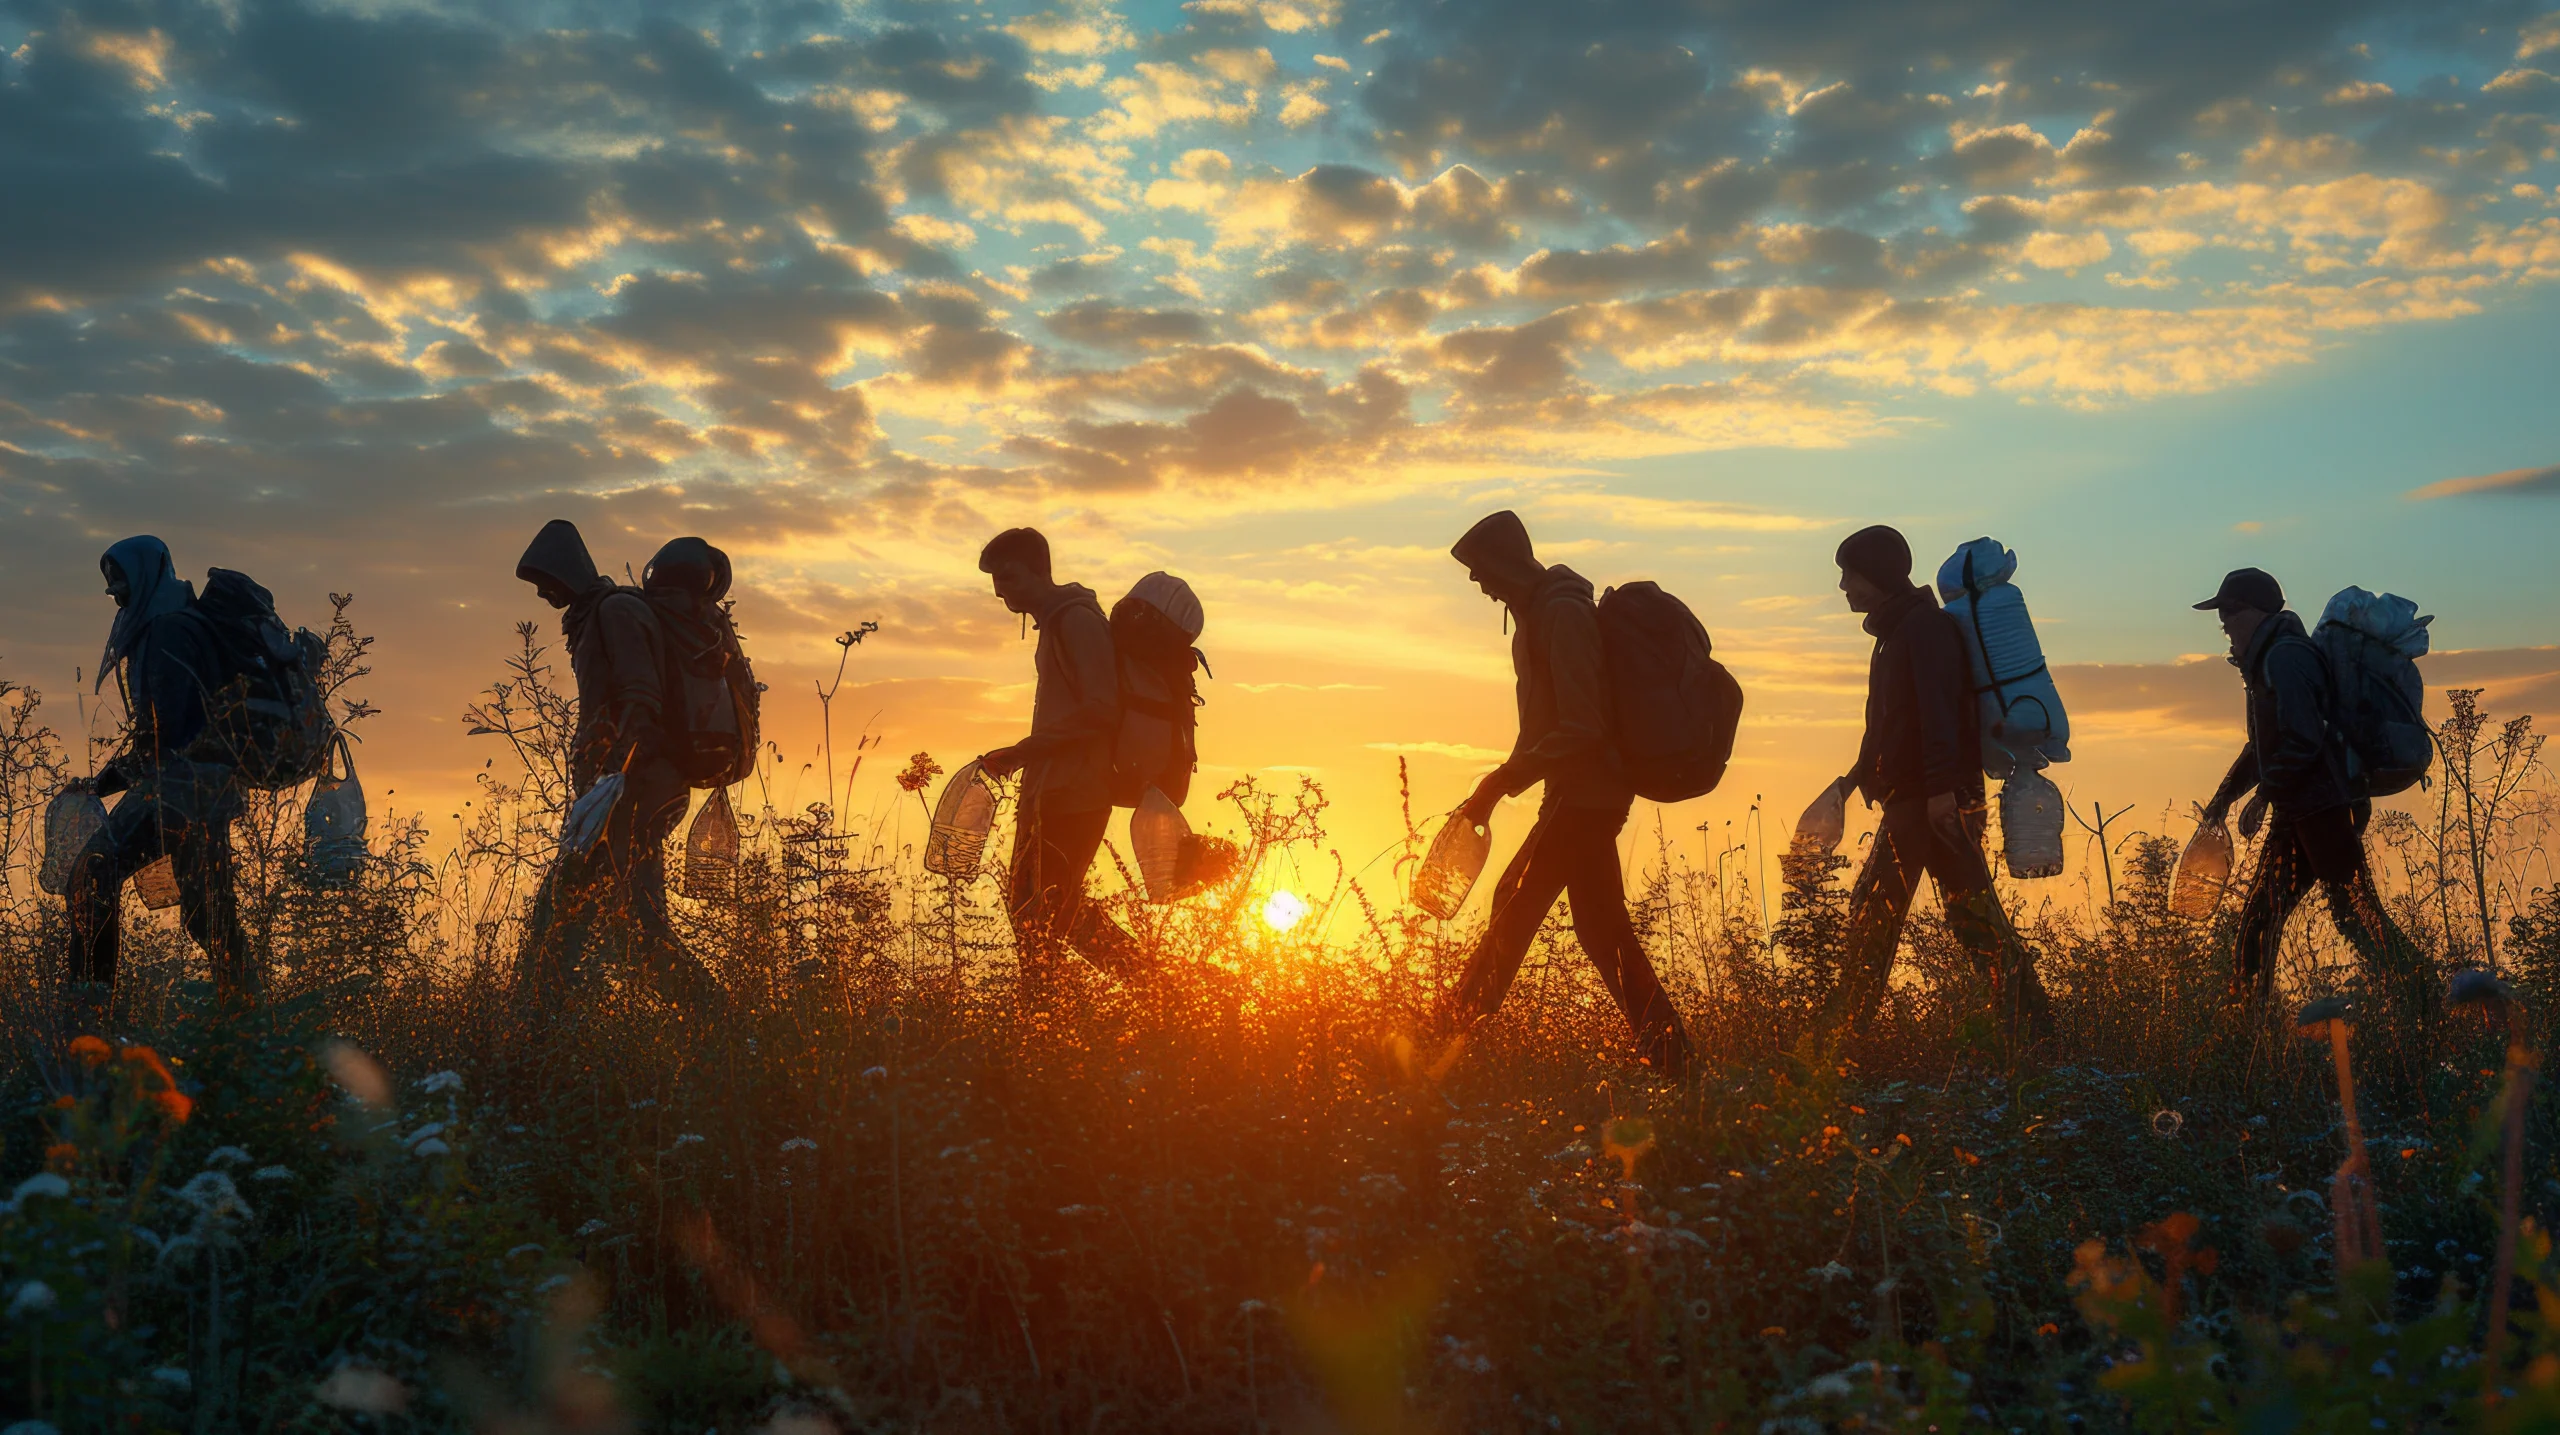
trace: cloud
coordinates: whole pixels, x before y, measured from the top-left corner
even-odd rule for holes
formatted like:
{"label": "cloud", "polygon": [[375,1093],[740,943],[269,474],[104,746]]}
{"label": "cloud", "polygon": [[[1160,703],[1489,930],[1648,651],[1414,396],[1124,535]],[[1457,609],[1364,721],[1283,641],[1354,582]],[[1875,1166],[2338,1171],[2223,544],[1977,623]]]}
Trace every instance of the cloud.
{"label": "cloud", "polygon": [[2501,494],[2506,495],[2531,495],[2560,494],[2560,465],[2547,465],[2437,481],[2409,492],[2408,497],[2414,500],[2428,500],[2461,496]]}

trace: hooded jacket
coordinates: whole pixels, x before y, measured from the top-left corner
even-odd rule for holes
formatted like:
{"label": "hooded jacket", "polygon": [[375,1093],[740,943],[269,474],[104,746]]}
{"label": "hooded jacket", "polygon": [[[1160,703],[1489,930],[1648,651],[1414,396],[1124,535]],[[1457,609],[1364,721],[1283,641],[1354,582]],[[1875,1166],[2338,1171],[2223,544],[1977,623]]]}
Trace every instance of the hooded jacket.
{"label": "hooded jacket", "polygon": [[2244,680],[2248,740],[2210,807],[2218,812],[2253,786],[2266,798],[2275,821],[2287,821],[2346,805],[2352,797],[2328,722],[2330,674],[2326,660],[2295,613],[2280,610],[2263,621],[2236,663]]}
{"label": "hooded jacket", "polygon": [[1863,742],[1851,776],[1869,801],[1923,800],[1942,794],[1978,795],[1982,792],[1981,737],[1970,665],[1960,627],[1926,587],[1912,586],[1867,616],[1862,626],[1876,639],[1871,656]]}
{"label": "hooded jacket", "polygon": [[1059,584],[1045,607],[1029,616],[1040,634],[1034,654],[1036,682],[1031,731],[1015,748],[1023,763],[1023,793],[1054,813],[1105,811],[1111,806],[1109,784],[1112,752],[1121,717],[1115,648],[1109,623],[1094,591],[1079,584]]}
{"label": "hooded jacket", "polygon": [[1519,619],[1511,644],[1519,730],[1514,749],[1498,771],[1503,791],[1514,796],[1539,782],[1546,783],[1544,805],[1586,809],[1625,809],[1633,800],[1613,738],[1610,693],[1592,583],[1568,567],[1550,565]]}
{"label": "hooded jacket", "polygon": [[561,618],[579,701],[569,765],[572,793],[583,793],[602,776],[658,754],[664,683],[656,621],[645,598],[600,575],[575,525],[554,519],[537,535],[518,564],[517,575],[528,582],[547,577],[574,596]]}
{"label": "hooded jacket", "polygon": [[120,541],[102,558],[102,569],[111,565],[124,577],[130,596],[115,618],[98,673],[99,686],[118,665],[131,725],[131,743],[125,753],[107,764],[105,791],[148,778],[177,760],[206,724],[208,695],[222,682],[221,657],[208,627],[188,614],[194,600],[193,586],[176,576],[168,548],[157,537],[141,536]]}

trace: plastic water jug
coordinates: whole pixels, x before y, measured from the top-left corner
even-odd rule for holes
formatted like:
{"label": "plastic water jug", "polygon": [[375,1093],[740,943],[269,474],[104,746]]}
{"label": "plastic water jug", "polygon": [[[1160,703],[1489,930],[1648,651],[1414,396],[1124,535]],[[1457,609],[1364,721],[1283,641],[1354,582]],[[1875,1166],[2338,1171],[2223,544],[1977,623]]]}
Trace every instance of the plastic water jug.
{"label": "plastic water jug", "polygon": [[2175,915],[2191,920],[2205,920],[2214,914],[2229,888],[2234,859],[2234,843],[2225,824],[2217,822],[2200,825],[2183,852],[2175,872],[2169,906]]}
{"label": "plastic water jug", "polygon": [[1999,800],[2006,862],[2011,876],[2023,879],[2057,876],[2063,871],[2065,808],[2059,789],[2038,770],[2023,767],[2004,781]]}
{"label": "plastic water jug", "polygon": [[107,813],[104,804],[85,783],[67,788],[53,798],[46,809],[44,855],[38,874],[41,891],[58,896],[67,891],[73,864],[84,847],[105,824]]}
{"label": "plastic water jug", "polygon": [[734,894],[740,847],[739,829],[725,788],[718,788],[698,810],[687,831],[682,887],[685,896],[698,900],[722,900]]}
{"label": "plastic water jug", "polygon": [[334,740],[334,765],[326,761],[305,808],[305,863],[314,879],[324,885],[343,885],[358,878],[369,856],[365,841],[368,817],[364,792],[357,777],[347,736],[341,731]]}
{"label": "plastic water jug", "polygon": [[1491,842],[1489,825],[1473,823],[1461,812],[1446,817],[1411,884],[1411,898],[1416,906],[1437,920],[1451,920],[1464,905],[1488,858]]}
{"label": "plastic water jug", "polygon": [[937,800],[923,860],[926,871],[955,880],[965,880],[978,875],[995,818],[995,798],[984,778],[980,763],[972,761],[951,775]]}
{"label": "plastic water jug", "polygon": [[1174,900],[1182,891],[1182,857],[1184,842],[1192,833],[1183,814],[1160,789],[1150,785],[1130,817],[1130,844],[1150,902],[1163,903]]}
{"label": "plastic water jug", "polygon": [[564,820],[561,841],[564,852],[573,857],[583,857],[601,837],[608,827],[613,810],[622,798],[626,784],[622,772],[607,773],[572,803]]}
{"label": "plastic water jug", "polygon": [[165,855],[138,871],[133,878],[135,892],[147,909],[156,911],[175,906],[180,901],[180,892],[171,858]]}
{"label": "plastic water jug", "polygon": [[1799,818],[1792,840],[1792,851],[1807,855],[1831,853],[1837,849],[1846,835],[1846,785],[1836,783],[1823,789]]}

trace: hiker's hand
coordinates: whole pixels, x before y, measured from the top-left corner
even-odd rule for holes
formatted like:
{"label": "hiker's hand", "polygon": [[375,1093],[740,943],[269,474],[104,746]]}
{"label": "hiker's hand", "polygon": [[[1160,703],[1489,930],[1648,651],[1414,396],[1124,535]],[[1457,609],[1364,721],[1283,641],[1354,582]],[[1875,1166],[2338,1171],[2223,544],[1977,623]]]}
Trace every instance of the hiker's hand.
{"label": "hiker's hand", "polygon": [[1458,812],[1476,826],[1486,826],[1495,807],[1504,795],[1495,775],[1490,774],[1482,780],[1461,807]]}
{"label": "hiker's hand", "polygon": [[2238,831],[2243,838],[2254,839],[2264,822],[2268,808],[2266,797],[2261,793],[2252,796],[2242,809],[2238,821]]}
{"label": "hiker's hand", "polygon": [[1007,746],[984,754],[977,760],[983,772],[990,776],[999,778],[1010,777],[1022,767],[1023,761],[1016,746]]}

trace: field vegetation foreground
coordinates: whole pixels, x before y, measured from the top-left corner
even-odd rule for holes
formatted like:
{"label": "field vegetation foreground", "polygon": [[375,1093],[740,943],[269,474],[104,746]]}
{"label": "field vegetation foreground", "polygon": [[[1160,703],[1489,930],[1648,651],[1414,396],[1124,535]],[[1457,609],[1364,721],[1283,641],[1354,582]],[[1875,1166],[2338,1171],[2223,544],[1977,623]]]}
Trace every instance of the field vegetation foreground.
{"label": "field vegetation foreground", "polygon": [[[2362,1260],[2329,1044],[2296,1031],[2299,1000],[2360,987],[2315,901],[2295,921],[2278,1010],[2228,1009],[2229,924],[2170,915],[2171,835],[2111,828],[2086,880],[2005,894],[2032,927],[2060,1036],[2032,1052],[2005,1050],[1962,952],[1923,916],[1876,1030],[1845,1039],[1824,1021],[1846,896],[1838,866],[1660,832],[1637,918],[1701,1052],[1676,1086],[1631,1059],[1620,1020],[1555,916],[1501,1015],[1458,1048],[1419,1035],[1474,934],[1406,910],[1397,863],[1330,851],[1319,789],[1231,788],[1212,822],[1246,849],[1236,882],[1175,909],[1119,904],[1158,965],[1143,984],[1078,979],[1035,1007],[1018,1001],[993,877],[955,885],[916,870],[923,816],[905,804],[855,821],[751,783],[747,849],[726,889],[679,905],[687,936],[727,989],[726,1011],[682,1012],[611,971],[571,994],[513,990],[514,935],[560,811],[559,696],[534,636],[475,711],[508,775],[484,779],[467,842],[431,856],[417,824],[377,824],[374,861],[353,885],[324,886],[298,863],[299,812],[264,803],[243,826],[244,905],[271,987],[256,1009],[220,1009],[174,924],[137,915],[118,1003],[102,1030],[62,1024],[60,904],[33,886],[42,803],[75,766],[24,688],[0,712],[0,1012],[9,1051],[0,1096],[0,1427],[36,1431],[1252,1431],[2399,1430],[2560,1428],[2560,1171],[2550,1102],[2525,1111],[2513,1332],[2490,1360],[2486,1305],[2501,1234],[2503,1105],[2560,990],[2551,795],[2532,730],[2453,702],[2444,781],[2374,839],[2396,911],[2433,966],[2362,994],[2350,1047],[2381,1252]],[[2441,997],[2451,971],[2493,964],[2523,998],[2523,1037]],[[1313,910],[1285,933],[1262,918],[1260,896],[1283,874]],[[336,650],[352,676],[364,655],[342,612]]]}

